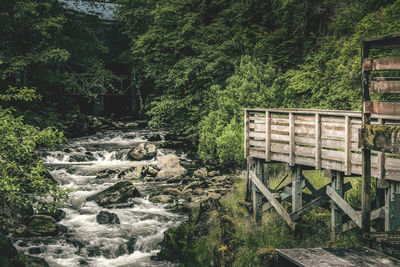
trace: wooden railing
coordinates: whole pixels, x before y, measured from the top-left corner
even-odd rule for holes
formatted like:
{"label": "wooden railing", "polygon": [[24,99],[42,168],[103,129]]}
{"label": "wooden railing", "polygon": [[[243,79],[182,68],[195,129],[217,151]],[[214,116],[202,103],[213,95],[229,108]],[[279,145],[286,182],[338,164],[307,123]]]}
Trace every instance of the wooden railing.
{"label": "wooden railing", "polygon": [[[361,112],[353,111],[343,111],[300,109],[245,109],[245,145],[245,157],[264,159],[268,162],[280,162],[287,163],[291,166],[299,165],[315,167],[315,169],[326,169],[340,171],[348,175],[362,175],[362,156],[359,144],[359,131],[361,127]],[[400,181],[400,156],[373,151],[371,159],[372,176],[376,178]],[[400,117],[387,115],[372,115],[371,124],[400,125]]]}

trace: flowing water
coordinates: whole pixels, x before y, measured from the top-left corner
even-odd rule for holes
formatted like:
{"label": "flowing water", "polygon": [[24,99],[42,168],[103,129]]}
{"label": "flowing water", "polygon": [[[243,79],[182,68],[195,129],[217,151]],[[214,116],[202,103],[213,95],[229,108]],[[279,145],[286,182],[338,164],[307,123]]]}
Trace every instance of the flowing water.
{"label": "flowing water", "polygon": [[[63,208],[67,215],[59,222],[68,228],[68,232],[62,236],[53,237],[18,239],[13,242],[18,249],[27,253],[35,251],[35,256],[43,257],[52,266],[174,266],[170,263],[157,261],[152,259],[160,249],[159,244],[162,240],[164,231],[179,224],[186,219],[186,215],[178,213],[175,209],[173,204],[155,204],[148,201],[148,196],[151,192],[167,185],[162,183],[137,181],[135,185],[141,193],[142,197],[133,200],[128,207],[107,209],[99,206],[94,202],[85,202],[86,198],[109,187],[117,182],[124,181],[115,174],[107,178],[101,179],[96,178],[96,173],[105,169],[122,170],[135,166],[140,162],[127,160],[127,154],[134,142],[147,142],[148,137],[156,133],[145,130],[117,131],[118,130],[100,132],[91,136],[74,139],[56,151],[41,151],[40,153],[45,163],[52,169],[51,173],[61,186],[73,190]],[[117,214],[121,224],[106,225],[97,223],[96,216],[102,209]],[[176,151],[163,149],[158,149],[158,156]],[[151,164],[156,164],[156,158],[144,162]],[[181,153],[180,158],[186,160],[185,155]]]}

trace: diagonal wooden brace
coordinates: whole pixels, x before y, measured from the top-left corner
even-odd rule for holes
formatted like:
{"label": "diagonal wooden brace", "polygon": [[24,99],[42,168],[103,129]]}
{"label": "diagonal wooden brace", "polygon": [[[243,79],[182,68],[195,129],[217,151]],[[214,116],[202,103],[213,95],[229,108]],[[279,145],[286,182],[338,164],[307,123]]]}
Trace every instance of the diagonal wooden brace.
{"label": "diagonal wooden brace", "polygon": [[279,202],[274,196],[254,173],[253,171],[249,171],[249,176],[252,181],[255,185],[268,200],[271,204],[286,222],[292,229],[293,230],[295,229],[296,223],[293,222],[290,216],[287,212]]}

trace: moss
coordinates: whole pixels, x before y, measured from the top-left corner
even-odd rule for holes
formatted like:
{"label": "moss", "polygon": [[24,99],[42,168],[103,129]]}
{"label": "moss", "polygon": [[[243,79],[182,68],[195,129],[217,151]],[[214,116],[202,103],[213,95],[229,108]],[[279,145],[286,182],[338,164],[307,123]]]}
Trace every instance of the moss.
{"label": "moss", "polygon": [[361,142],[363,146],[372,149],[376,150],[389,152],[393,151],[394,152],[400,150],[400,145],[397,140],[400,132],[400,126],[393,126],[371,125],[366,125],[361,128]]}
{"label": "moss", "polygon": [[22,267],[49,267],[48,263],[42,258],[32,256],[19,253],[14,259],[15,266]]}

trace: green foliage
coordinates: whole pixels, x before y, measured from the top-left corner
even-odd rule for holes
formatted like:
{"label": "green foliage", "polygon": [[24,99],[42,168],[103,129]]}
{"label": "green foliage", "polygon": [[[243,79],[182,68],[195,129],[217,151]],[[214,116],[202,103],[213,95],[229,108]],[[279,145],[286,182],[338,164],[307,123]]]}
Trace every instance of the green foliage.
{"label": "green foliage", "polygon": [[[40,198],[52,197],[53,201],[47,207],[52,208],[52,204],[57,204],[62,198],[66,197],[66,191],[59,188],[43,164],[41,160],[35,153],[35,149],[42,147],[53,147],[60,142],[64,141],[63,134],[54,128],[46,128],[42,130],[38,128],[24,123],[23,118],[14,116],[11,108],[4,108],[0,107],[0,194],[2,199],[8,202],[15,202],[25,204],[32,204],[38,202]],[[34,89],[23,88],[19,90],[15,88],[9,88],[6,95],[1,95],[0,99],[5,100],[20,100],[27,101],[39,98],[39,96],[34,94]]]}
{"label": "green foliage", "polygon": [[339,109],[359,109],[361,88],[360,41],[364,37],[388,34],[400,31],[399,22],[399,1],[387,0],[351,1],[285,1],[222,1],[204,2],[195,0],[185,1],[157,1],[121,0],[127,7],[120,11],[120,17],[127,35],[131,40],[130,50],[126,55],[134,68],[134,72],[145,109],[150,117],[152,126],[169,125],[176,133],[185,135],[198,145],[199,155],[203,158],[218,158],[222,164],[242,164],[242,107],[293,107]]}

